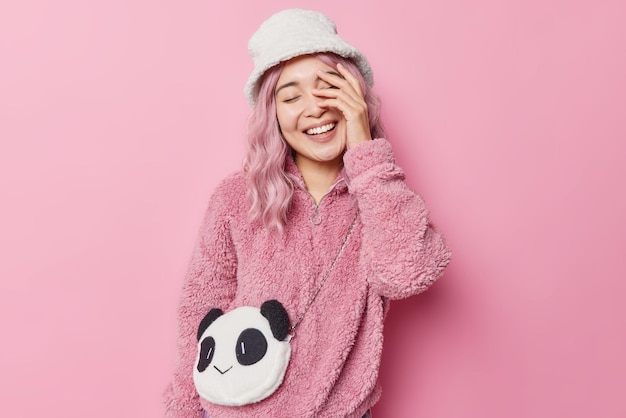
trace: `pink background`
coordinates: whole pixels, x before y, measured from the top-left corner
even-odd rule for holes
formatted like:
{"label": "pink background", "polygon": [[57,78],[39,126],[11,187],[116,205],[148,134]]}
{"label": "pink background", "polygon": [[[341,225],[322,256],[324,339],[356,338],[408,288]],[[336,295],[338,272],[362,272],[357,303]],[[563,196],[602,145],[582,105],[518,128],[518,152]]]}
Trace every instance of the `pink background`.
{"label": "pink background", "polygon": [[376,73],[376,92],[383,98],[386,126],[410,185],[424,195],[455,256],[446,276],[424,295],[391,305],[381,377],[385,393],[374,411],[376,417],[626,417],[626,308],[625,215],[626,98],[625,7],[621,1],[460,0],[422,1],[267,1],[25,0],[0,3],[0,327],[2,334],[0,365],[0,417],[161,417],[160,396],[173,368],[177,295],[208,198],[217,181],[241,165],[248,109],[242,89],[251,67],[246,48],[247,39],[263,18],[284,7],[312,7],[327,12],[337,22],[341,35],[367,53]]}

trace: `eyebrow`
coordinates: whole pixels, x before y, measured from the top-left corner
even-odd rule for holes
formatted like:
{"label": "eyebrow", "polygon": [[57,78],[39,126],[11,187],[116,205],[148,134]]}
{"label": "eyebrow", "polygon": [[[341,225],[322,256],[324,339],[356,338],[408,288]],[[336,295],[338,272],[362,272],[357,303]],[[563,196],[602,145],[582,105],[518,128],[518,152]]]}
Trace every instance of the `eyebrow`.
{"label": "eyebrow", "polygon": [[[275,96],[277,95],[279,91],[285,88],[291,87],[299,85],[299,82],[291,81],[293,82],[288,82],[276,88],[275,92]],[[333,75],[335,75],[341,78],[344,78],[340,74],[334,71],[326,71],[326,73]],[[317,77],[316,81],[321,80],[321,78]]]}
{"label": "eyebrow", "polygon": [[277,87],[275,91],[275,95],[277,95],[279,91],[285,88],[292,87],[298,85],[298,83],[296,82],[289,82],[284,84],[279,87]]}

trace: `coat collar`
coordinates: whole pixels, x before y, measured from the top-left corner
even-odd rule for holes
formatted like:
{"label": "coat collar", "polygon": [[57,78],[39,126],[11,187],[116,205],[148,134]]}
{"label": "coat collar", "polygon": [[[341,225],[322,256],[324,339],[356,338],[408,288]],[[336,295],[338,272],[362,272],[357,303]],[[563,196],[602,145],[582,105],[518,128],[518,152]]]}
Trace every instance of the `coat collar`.
{"label": "coat collar", "polygon": [[[294,159],[292,155],[290,155],[286,158],[285,167],[285,171],[294,181],[296,187],[308,193],[302,174],[296,164]],[[338,192],[343,192],[347,191],[348,187],[346,182],[345,167],[342,167],[335,180],[331,185],[327,193],[329,193],[335,190]]]}

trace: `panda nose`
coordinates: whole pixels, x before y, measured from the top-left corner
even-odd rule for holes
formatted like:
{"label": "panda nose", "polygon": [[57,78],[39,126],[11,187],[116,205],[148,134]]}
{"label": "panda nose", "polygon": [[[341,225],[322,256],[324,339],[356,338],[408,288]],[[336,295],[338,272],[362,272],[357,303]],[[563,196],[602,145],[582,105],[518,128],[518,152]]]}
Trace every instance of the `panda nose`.
{"label": "panda nose", "polygon": [[213,367],[221,374],[222,374],[222,375],[226,373],[230,370],[231,370],[233,366],[231,366],[227,369],[223,371],[218,368],[218,367],[214,365]]}

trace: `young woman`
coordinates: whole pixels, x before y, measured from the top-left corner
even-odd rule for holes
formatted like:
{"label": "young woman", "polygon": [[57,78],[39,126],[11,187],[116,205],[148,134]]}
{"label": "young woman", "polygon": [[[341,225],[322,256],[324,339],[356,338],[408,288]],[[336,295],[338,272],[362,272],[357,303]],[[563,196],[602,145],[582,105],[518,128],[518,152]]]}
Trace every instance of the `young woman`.
{"label": "young woman", "polygon": [[[249,123],[249,148],[243,169],[222,181],[210,201],[183,289],[179,310],[178,365],[165,397],[166,417],[366,417],[382,391],[377,382],[383,337],[383,322],[389,300],[408,297],[426,290],[442,273],[451,256],[441,235],[431,226],[423,199],[405,185],[403,171],[395,164],[392,149],[380,125],[378,100],[371,94],[372,72],[364,55],[338,37],[334,23],[319,12],[286,9],[264,22],[250,40],[249,49],[255,65],[245,90],[253,107]],[[240,406],[216,405],[198,396],[192,376],[198,355],[199,325],[209,310],[217,307],[225,313],[242,306],[260,307],[267,300],[279,300],[296,330],[290,342],[291,356],[282,382],[273,394],[260,401]]]}

